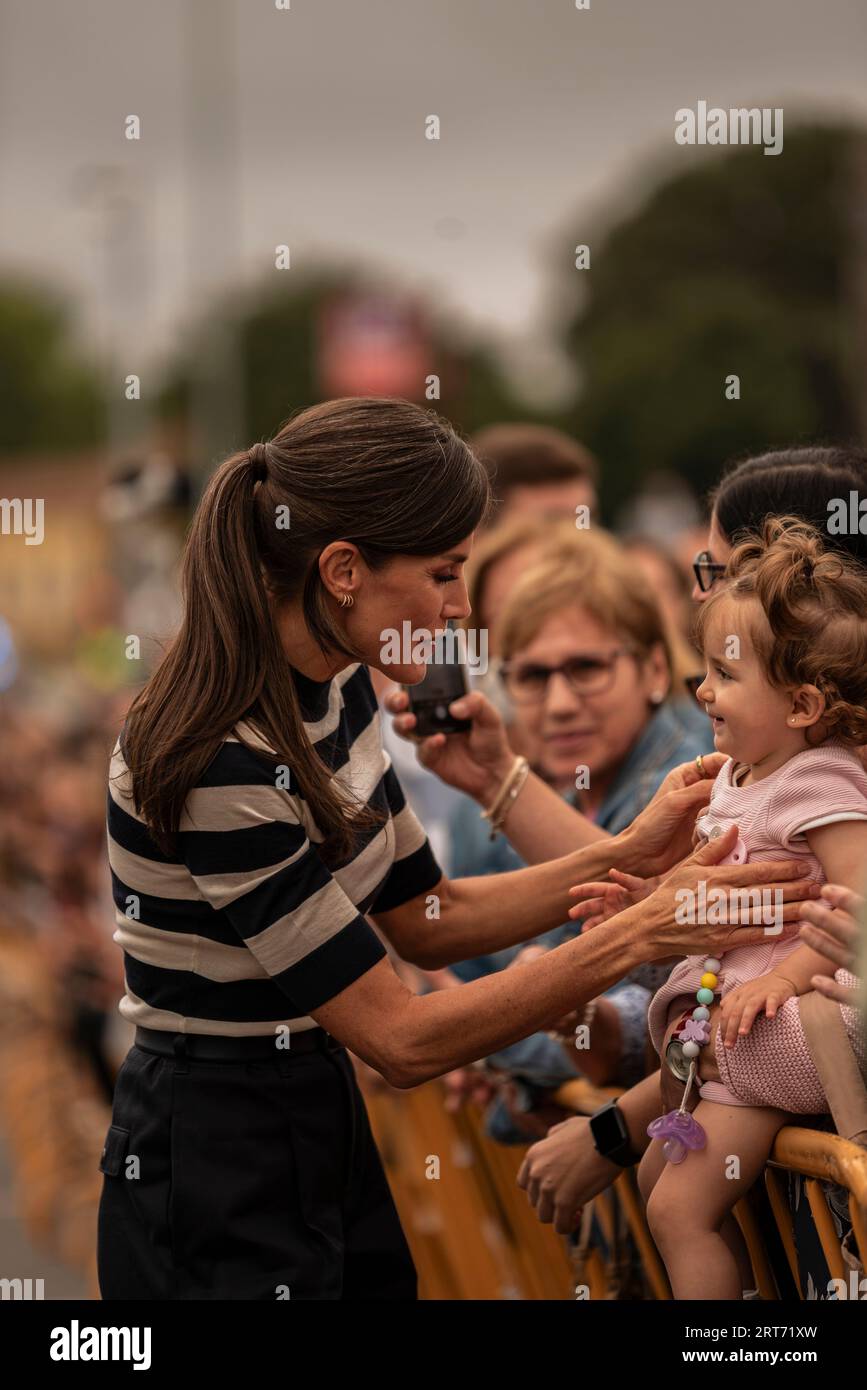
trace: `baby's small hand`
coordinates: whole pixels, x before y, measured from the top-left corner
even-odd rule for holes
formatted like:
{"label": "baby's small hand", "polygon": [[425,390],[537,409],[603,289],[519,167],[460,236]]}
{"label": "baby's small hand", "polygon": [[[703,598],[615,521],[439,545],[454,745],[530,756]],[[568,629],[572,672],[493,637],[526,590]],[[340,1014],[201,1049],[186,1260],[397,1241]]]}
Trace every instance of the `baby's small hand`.
{"label": "baby's small hand", "polygon": [[771,973],[732,989],[722,999],[720,1008],[721,1026],[725,1047],[734,1047],[738,1037],[748,1034],[757,1016],[763,1011],[768,1019],[774,1018],[780,1005],[798,992],[795,986],[783,976]]}
{"label": "baby's small hand", "polygon": [[659,879],[646,879],[611,868],[608,881],[577,885],[569,889],[569,894],[579,900],[567,913],[572,920],[583,919],[583,931],[587,931],[616,915],[629,906],[642,900],[651,893],[657,885]]}

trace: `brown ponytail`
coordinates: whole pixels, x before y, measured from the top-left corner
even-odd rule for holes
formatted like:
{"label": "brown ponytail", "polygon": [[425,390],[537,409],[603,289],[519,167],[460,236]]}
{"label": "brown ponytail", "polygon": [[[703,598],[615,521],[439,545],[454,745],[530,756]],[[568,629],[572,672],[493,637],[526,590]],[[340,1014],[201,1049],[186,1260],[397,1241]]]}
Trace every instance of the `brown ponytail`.
{"label": "brown ponytail", "polygon": [[353,541],[371,571],[381,569],[397,555],[440,555],[476,529],[490,507],[490,488],[484,468],[448,422],[432,412],[398,399],[354,398],[321,403],[292,418],[271,441],[234,455],[217,468],[199,503],[185,545],[181,576],[184,610],[179,630],[157,669],[131,705],[124,730],[124,756],[131,773],[135,805],[161,851],[170,855],[187,795],[212,760],[226,734],[242,719],[248,720],[290,772],[324,838],[323,853],[338,860],[350,853],[357,830],[381,824],[381,815],[333,789],[331,774],[306,737],[298,696],[274,622],[266,582],[276,605],[300,595],[305,624],[324,655],[363,659],[349,644],[318,571],[318,555],[332,539]]}

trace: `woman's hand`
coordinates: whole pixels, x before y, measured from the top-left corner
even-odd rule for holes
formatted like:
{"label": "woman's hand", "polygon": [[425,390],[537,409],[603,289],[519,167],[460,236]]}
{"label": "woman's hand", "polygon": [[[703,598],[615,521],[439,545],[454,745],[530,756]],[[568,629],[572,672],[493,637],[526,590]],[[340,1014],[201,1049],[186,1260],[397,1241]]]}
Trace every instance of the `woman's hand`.
{"label": "woman's hand", "polygon": [[723,997],[720,1006],[721,1028],[724,1044],[728,1048],[734,1047],[738,1037],[747,1035],[759,1013],[763,1012],[768,1019],[774,1018],[781,1004],[798,993],[794,984],[783,976],[773,973],[769,973],[734,988]]}
{"label": "woman's hand", "polygon": [[581,884],[569,889],[570,896],[577,897],[576,905],[569,909],[570,919],[583,921],[583,931],[588,931],[609,918],[649,896],[659,884],[659,879],[646,879],[611,868],[609,872],[609,881]]}
{"label": "woman's hand", "polygon": [[726,760],[722,754],[702,755],[702,772],[695,759],[676,768],[667,775],[653,798],[627,829],[617,839],[622,848],[619,858],[620,867],[648,877],[665,873],[693,850],[693,835],[696,817],[709,801],[711,784]]}
{"label": "woman's hand", "polygon": [[865,898],[843,886],[826,883],[821,889],[820,900],[805,907],[801,936],[810,946],[848,970],[854,972],[861,933],[860,919],[865,909]]}
{"label": "woman's hand", "polygon": [[[670,873],[649,897],[636,907],[627,909],[624,917],[631,915],[653,949],[647,959],[664,959],[673,954],[714,954],[740,946],[767,943],[770,934],[783,941],[798,933],[792,925],[803,918],[806,902],[819,896],[819,887],[805,878],[806,868],[797,861],[755,861],[740,865],[720,865],[736,843],[738,827],[732,824],[721,836],[704,844]],[[743,925],[765,922],[766,904],[774,910],[773,926]],[[762,888],[760,904],[754,905],[744,890]],[[713,890],[725,889],[723,896]]]}
{"label": "woman's hand", "polygon": [[[860,924],[865,908],[865,899],[847,888],[832,884],[825,884],[821,890],[821,901],[806,904],[803,909],[800,936],[810,947],[855,974],[858,948],[863,929]],[[854,1005],[858,1003],[858,991],[838,984],[831,976],[817,975],[812,980],[813,987],[826,996],[840,1002]]]}
{"label": "woman's hand", "polygon": [[470,692],[449,704],[449,711],[457,717],[472,719],[472,728],[465,733],[447,734],[439,733],[420,740],[413,732],[418,719],[409,711],[410,699],[407,690],[398,690],[387,695],[383,702],[386,709],[394,715],[393,726],[398,735],[416,742],[418,761],[448,784],[486,804],[491,801],[514,763],[514,756],[508,742],[506,728],[498,709],[479,691]]}

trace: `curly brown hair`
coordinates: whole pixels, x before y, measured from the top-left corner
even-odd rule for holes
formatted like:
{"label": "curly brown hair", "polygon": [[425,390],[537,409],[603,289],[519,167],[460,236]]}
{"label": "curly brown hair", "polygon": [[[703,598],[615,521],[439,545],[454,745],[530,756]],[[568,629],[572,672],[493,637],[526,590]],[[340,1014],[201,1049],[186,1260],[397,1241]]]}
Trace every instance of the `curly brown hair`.
{"label": "curly brown hair", "polygon": [[821,692],[826,705],[820,724],[823,739],[832,736],[855,747],[867,743],[867,575],[863,567],[838,552],[827,549],[817,528],[790,515],[766,519],[760,531],[748,535],[732,552],[726,568],[726,585],[700,606],[696,619],[696,637],[702,648],[710,618],[724,600],[757,599],[764,617],[750,622],[750,637],[768,679],[777,689],[811,684]]}

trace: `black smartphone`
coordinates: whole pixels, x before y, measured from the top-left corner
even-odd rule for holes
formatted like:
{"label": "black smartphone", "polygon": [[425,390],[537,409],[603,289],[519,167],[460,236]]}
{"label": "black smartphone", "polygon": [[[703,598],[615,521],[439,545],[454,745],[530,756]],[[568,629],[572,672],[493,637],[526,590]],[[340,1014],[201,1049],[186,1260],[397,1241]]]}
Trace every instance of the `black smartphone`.
{"label": "black smartphone", "polygon": [[423,680],[416,685],[404,686],[410,697],[410,712],[415,715],[417,721],[414,734],[420,737],[427,737],[437,733],[452,733],[465,732],[471,728],[472,720],[457,718],[449,713],[449,704],[468,692],[468,686],[465,665],[456,658],[454,635],[446,645],[443,635],[439,635],[434,642],[432,659]]}

